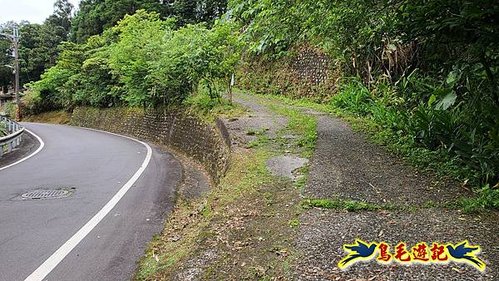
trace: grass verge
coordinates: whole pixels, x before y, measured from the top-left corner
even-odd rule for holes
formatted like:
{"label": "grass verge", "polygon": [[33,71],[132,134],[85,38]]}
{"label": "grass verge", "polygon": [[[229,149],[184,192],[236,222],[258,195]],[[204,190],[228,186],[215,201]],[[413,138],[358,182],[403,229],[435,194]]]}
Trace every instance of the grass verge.
{"label": "grass verge", "polygon": [[284,276],[288,274],[286,267],[292,257],[291,244],[294,230],[287,223],[296,218],[298,202],[294,201],[298,196],[297,191],[287,182],[280,181],[269,174],[264,163],[271,155],[263,150],[256,151],[241,151],[233,155],[233,163],[226,176],[221,182],[206,198],[191,202],[182,201],[177,206],[166,223],[163,233],[155,238],[139,264],[139,268],[133,280],[170,280],[175,278],[228,279],[241,277],[248,278],[265,278],[271,276]]}
{"label": "grass verge", "polygon": [[227,100],[223,98],[217,99],[212,99],[209,95],[206,89],[201,87],[199,91],[195,94],[189,97],[183,104],[187,107],[187,111],[208,122],[213,122],[216,117],[229,119],[243,115],[246,111],[246,109],[239,105],[234,103],[231,103]]}
{"label": "grass verge", "polygon": [[[298,218],[303,209],[300,205],[300,189],[296,186],[303,185],[304,181],[299,183],[273,176],[267,169],[266,163],[272,156],[290,151],[311,155],[315,144],[316,119],[299,112],[275,107],[283,114],[287,116],[290,121],[287,127],[278,132],[278,137],[270,137],[265,130],[247,130],[242,133],[256,136],[256,140],[243,147],[236,147],[231,159],[232,164],[219,185],[215,187],[203,198],[193,201],[180,200],[166,222],[164,231],[151,242],[145,255],[140,262],[134,280],[167,280],[178,279],[189,280],[193,279],[210,280],[271,280],[292,279],[292,266],[297,256],[294,250],[294,239],[300,223]],[[284,134],[293,134],[297,138],[284,138]],[[308,169],[304,168],[300,173],[305,178]]]}

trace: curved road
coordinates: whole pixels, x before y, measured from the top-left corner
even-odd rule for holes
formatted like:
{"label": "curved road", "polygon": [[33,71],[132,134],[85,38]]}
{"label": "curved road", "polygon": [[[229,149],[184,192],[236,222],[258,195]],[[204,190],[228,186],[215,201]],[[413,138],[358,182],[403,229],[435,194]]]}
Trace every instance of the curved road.
{"label": "curved road", "polygon": [[[176,187],[182,176],[181,164],[171,155],[152,148],[152,157],[140,176],[128,190],[123,187],[140,174],[141,166],[147,162],[148,148],[144,144],[118,136],[74,127],[42,124],[24,124],[44,141],[45,147],[30,159],[6,169],[0,171],[0,281],[33,280],[129,280],[147,244],[155,233],[161,232],[164,216],[172,207]],[[39,189],[62,189],[72,190],[71,196],[60,199],[28,200],[20,198],[23,193]],[[110,213],[100,218],[93,217],[111,205]],[[123,196],[114,207],[111,201],[115,203],[120,191]],[[71,251],[66,255],[62,254],[61,249]],[[82,228],[88,232],[82,234]]]}

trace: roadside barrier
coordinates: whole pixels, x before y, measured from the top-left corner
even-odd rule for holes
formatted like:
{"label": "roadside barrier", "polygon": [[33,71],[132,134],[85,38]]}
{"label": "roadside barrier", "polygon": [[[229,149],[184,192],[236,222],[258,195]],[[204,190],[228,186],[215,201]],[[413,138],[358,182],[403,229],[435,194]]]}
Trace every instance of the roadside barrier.
{"label": "roadside barrier", "polygon": [[9,153],[13,150],[20,145],[22,136],[25,130],[21,125],[14,121],[4,116],[0,116],[0,126],[5,126],[5,128],[7,135],[0,138],[0,158],[5,154]]}

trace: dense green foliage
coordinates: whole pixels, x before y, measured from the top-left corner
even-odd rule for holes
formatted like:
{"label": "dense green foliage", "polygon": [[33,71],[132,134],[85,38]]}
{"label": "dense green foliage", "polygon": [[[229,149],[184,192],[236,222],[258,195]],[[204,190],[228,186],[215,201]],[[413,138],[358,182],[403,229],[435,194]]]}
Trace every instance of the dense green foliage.
{"label": "dense green foliage", "polygon": [[127,14],[132,14],[139,9],[148,9],[152,11],[160,12],[162,8],[159,1],[151,0],[142,0],[138,1],[128,0],[117,1],[107,0],[84,0],[80,2],[79,9],[75,17],[72,29],[72,40],[82,44],[91,36],[101,34],[104,30],[113,26]]}
{"label": "dense green foliage", "polygon": [[[470,180],[474,185],[496,182],[499,152],[498,148],[497,128],[494,124],[480,123],[474,123],[478,118],[473,119],[465,102],[458,107],[451,106],[455,103],[455,96],[446,97],[439,101],[433,93],[441,91],[449,91],[446,84],[437,87],[433,85],[423,83],[420,77],[416,73],[396,85],[378,84],[375,89],[371,91],[358,80],[346,81],[337,95],[332,98],[331,103],[335,108],[340,108],[357,116],[371,119],[383,129],[391,133],[390,141],[414,147],[422,147],[435,152],[436,157],[429,158],[426,160],[436,161],[437,166],[441,162],[451,162],[463,168],[453,171],[453,175],[463,180]],[[430,96],[427,102],[421,101],[412,105],[408,101],[415,100],[407,96],[406,92],[412,93],[417,89]],[[489,112],[490,118],[494,121],[493,112]],[[434,163],[423,163],[428,167]]]}
{"label": "dense green foliage", "polygon": [[42,75],[42,79],[32,85],[33,95],[40,95],[39,103],[35,103],[31,108],[34,112],[54,108],[71,108],[76,105],[109,106],[119,104],[147,106],[158,106],[181,102],[197,90],[201,83],[205,85],[215,100],[220,92],[213,89],[217,87],[227,85],[229,78],[239,58],[237,37],[230,23],[217,23],[210,29],[201,24],[195,25],[188,25],[177,30],[173,29],[176,23],[172,20],[162,21],[157,13],[148,13],[142,9],[132,16],[127,16],[114,27],[105,31],[102,35],[93,36],[84,44],[66,43],[56,65]]}
{"label": "dense green foliage", "polygon": [[143,9],[150,12],[157,12],[163,20],[174,16],[177,20],[178,25],[193,24],[203,22],[211,23],[225,12],[227,5],[227,0],[183,0],[169,1],[147,0],[82,0],[80,4],[79,10],[75,17],[72,27],[72,40],[79,43],[84,43],[90,36],[101,34],[104,30],[112,27],[127,14],[132,15],[138,10]]}

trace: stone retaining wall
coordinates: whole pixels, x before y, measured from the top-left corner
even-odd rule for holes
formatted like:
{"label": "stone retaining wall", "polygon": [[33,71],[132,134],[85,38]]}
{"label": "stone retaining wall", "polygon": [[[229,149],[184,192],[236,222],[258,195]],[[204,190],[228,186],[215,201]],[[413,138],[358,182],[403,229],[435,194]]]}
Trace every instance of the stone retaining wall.
{"label": "stone retaining wall", "polygon": [[301,81],[305,81],[311,84],[318,85],[326,82],[330,73],[330,60],[324,53],[317,49],[312,48],[308,46],[301,46],[298,50],[296,56],[292,59],[291,63],[291,67]]}
{"label": "stone retaining wall", "polygon": [[210,125],[196,117],[179,110],[147,110],[132,108],[120,108],[102,109],[79,107],[74,110],[71,120],[72,125],[97,129],[125,135],[158,144],[168,146],[184,154],[202,164],[210,175],[216,184],[228,168],[230,152],[230,142],[227,138],[224,122],[217,122],[216,126]]}
{"label": "stone retaining wall", "polygon": [[268,60],[264,58],[248,58],[242,65],[238,74],[238,87],[249,90],[256,93],[264,94],[268,93],[273,94],[300,98],[305,97],[319,101],[323,101],[327,100],[336,93],[336,86],[339,75],[339,69],[336,69],[332,61],[322,50],[306,45],[295,47],[291,55],[284,58],[273,60]]}

